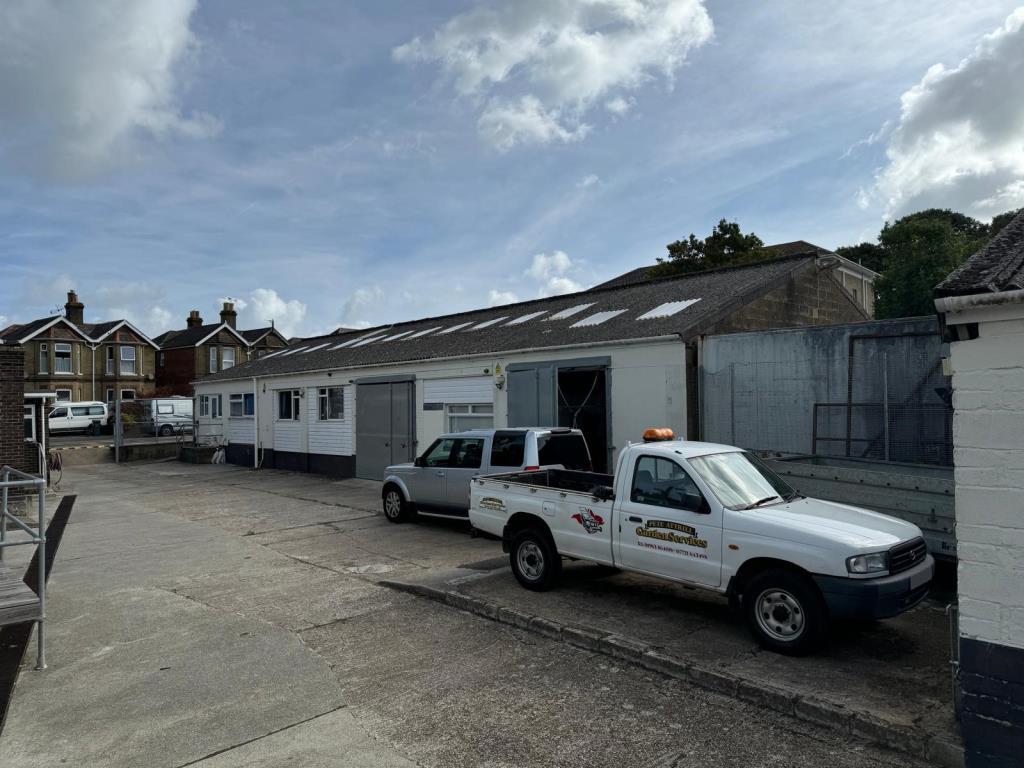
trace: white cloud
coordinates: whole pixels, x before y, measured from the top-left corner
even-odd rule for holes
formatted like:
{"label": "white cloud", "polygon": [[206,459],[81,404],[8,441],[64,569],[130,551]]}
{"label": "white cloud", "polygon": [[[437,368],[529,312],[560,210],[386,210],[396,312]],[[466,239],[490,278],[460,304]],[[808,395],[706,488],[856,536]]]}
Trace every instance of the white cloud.
{"label": "white cloud", "polygon": [[576,184],[577,188],[587,188],[596,185],[600,183],[600,178],[594,174],[589,174],[582,179]]}
{"label": "white cloud", "polygon": [[535,254],[530,267],[526,271],[526,275],[540,282],[538,295],[543,297],[575,292],[583,290],[583,286],[567,275],[576,268],[569,256],[563,251],[553,251],[550,255],[543,253]]}
{"label": "white cloud", "polygon": [[93,173],[122,152],[139,133],[157,137],[172,135],[198,138],[217,133],[220,124],[207,114],[182,115],[179,104],[181,69],[191,58],[198,46],[189,25],[197,0],[91,0],[83,3],[70,0],[7,0],[0,14],[0,103],[3,107],[6,150],[12,159],[41,166],[49,175],[72,178]]}
{"label": "white cloud", "polygon": [[238,312],[238,328],[266,327],[272,321],[277,330],[287,338],[298,333],[307,313],[307,304],[295,299],[287,300],[281,297],[274,289],[259,288],[250,292],[247,299],[234,299],[236,311]]}
{"label": "white cloud", "polygon": [[670,83],[691,49],[710,40],[714,27],[702,0],[523,0],[498,6],[490,2],[453,17],[426,39],[417,37],[393,50],[395,61],[439,63],[459,95],[469,97],[484,105],[478,126],[483,136],[501,151],[520,143],[542,144],[580,140],[589,128],[582,117],[601,101],[614,114],[624,113],[631,104],[622,93],[636,90],[661,75]]}
{"label": "white cloud", "polygon": [[376,310],[386,302],[386,294],[379,286],[359,287],[346,301],[343,307],[340,320],[341,324],[346,327],[357,328],[369,327],[372,323],[368,322],[365,316],[368,310]]}
{"label": "white cloud", "polygon": [[609,100],[605,104],[605,108],[614,115],[621,116],[627,113],[632,107],[634,103],[634,99],[627,99],[621,96],[617,96]]}
{"label": "white cloud", "polygon": [[500,305],[516,303],[519,299],[515,293],[510,291],[499,291],[492,288],[488,294],[488,306],[492,307]]}
{"label": "white cloud", "polygon": [[930,68],[920,82],[902,95],[900,120],[888,138],[887,164],[877,175],[873,194],[885,204],[887,218],[924,207],[941,206],[985,216],[1024,205],[1024,76],[1024,6],[1011,13],[1001,28],[983,37],[972,53],[951,70],[939,63]]}

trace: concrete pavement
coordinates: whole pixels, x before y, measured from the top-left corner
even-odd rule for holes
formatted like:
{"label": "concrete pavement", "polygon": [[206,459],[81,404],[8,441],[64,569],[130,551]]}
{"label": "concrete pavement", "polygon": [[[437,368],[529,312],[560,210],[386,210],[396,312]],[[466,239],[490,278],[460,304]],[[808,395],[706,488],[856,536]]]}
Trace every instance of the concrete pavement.
{"label": "concrete pavement", "polygon": [[168,462],[80,467],[65,473],[64,490],[79,495],[50,579],[49,671],[23,670],[0,746],[0,766],[39,766],[307,766],[624,766],[914,766],[915,761],[859,739],[702,689],[670,677],[384,587],[381,579],[423,580],[461,574],[482,585],[501,578],[504,561],[496,541],[470,538],[466,526],[435,521],[393,527],[379,515],[378,485],[279,472]]}

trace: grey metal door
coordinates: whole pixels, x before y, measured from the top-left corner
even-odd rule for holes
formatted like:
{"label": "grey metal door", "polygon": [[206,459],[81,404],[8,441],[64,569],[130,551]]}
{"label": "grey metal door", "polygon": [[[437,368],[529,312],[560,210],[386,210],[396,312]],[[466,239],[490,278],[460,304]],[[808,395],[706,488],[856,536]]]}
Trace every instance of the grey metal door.
{"label": "grey metal door", "polygon": [[382,479],[386,467],[391,464],[411,461],[415,451],[413,431],[413,381],[357,383],[356,400],[356,477],[368,479]]}
{"label": "grey metal door", "polygon": [[555,426],[557,421],[555,390],[555,366],[551,363],[537,365],[509,367],[508,372],[508,427]]}

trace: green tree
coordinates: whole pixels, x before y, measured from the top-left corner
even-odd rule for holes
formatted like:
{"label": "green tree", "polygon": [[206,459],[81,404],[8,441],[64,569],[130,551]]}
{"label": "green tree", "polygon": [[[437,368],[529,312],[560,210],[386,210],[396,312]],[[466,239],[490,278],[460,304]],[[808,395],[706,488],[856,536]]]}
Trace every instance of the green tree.
{"label": "green tree", "polygon": [[993,217],[992,221],[989,227],[990,233],[993,237],[1001,231],[1003,227],[1024,210],[1024,208],[1019,209],[1006,212]]}
{"label": "green tree", "polygon": [[837,254],[881,274],[885,267],[885,249],[877,243],[863,242],[857,245],[840,247],[835,250]]}
{"label": "green tree", "polygon": [[753,233],[743,234],[738,223],[721,219],[710,235],[702,240],[691,233],[686,240],[679,240],[667,245],[668,258],[657,258],[657,264],[649,273],[651,277],[662,277],[689,273],[765,259],[772,255],[764,249],[764,243]]}
{"label": "green tree", "polygon": [[990,237],[990,227],[968,216],[948,210],[930,209],[906,216],[884,226],[879,236],[879,244],[884,253],[884,270],[876,285],[877,296],[876,317],[890,318],[934,314],[932,293],[934,286],[974,252],[983,247]]}

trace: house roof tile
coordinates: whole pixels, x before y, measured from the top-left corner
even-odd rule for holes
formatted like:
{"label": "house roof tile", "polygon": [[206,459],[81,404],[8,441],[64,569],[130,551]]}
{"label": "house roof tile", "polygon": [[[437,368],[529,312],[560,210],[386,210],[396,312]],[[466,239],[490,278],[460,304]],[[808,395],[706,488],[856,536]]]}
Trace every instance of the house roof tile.
{"label": "house roof tile", "polygon": [[1024,289],[1024,209],[983,248],[973,255],[949,275],[935,288],[934,295],[938,297],[992,293]]}

